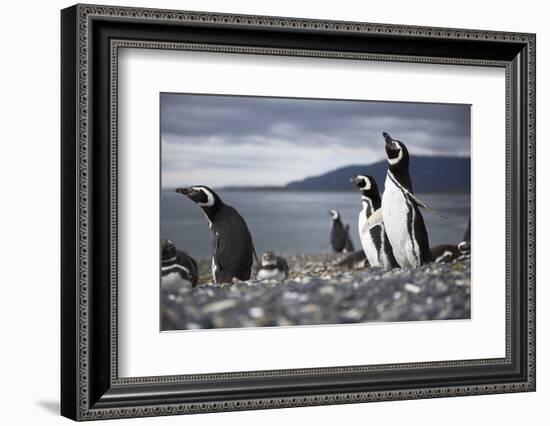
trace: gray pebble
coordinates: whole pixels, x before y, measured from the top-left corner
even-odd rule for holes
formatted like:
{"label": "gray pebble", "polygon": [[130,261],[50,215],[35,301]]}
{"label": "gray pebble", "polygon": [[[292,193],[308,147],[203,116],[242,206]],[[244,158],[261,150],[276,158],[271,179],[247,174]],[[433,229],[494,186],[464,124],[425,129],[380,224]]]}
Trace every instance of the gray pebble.
{"label": "gray pebble", "polygon": [[289,278],[283,283],[251,280],[215,286],[211,281],[208,262],[199,261],[200,279],[198,288],[162,288],[161,299],[162,330],[186,329],[225,328],[347,323],[373,321],[413,321],[417,320],[470,318],[470,257],[448,264],[431,264],[415,269],[399,268],[389,271],[378,269],[341,269],[336,265],[343,255],[321,255],[285,256],[290,267]]}

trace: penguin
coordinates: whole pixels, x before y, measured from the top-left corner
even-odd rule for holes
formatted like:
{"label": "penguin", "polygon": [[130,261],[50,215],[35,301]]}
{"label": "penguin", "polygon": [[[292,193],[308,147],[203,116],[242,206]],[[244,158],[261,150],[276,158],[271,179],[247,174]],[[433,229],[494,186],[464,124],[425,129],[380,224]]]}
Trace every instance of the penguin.
{"label": "penguin", "polygon": [[354,269],[363,269],[369,267],[370,265],[366,257],[365,253],[363,249],[361,249],[352,253],[348,255],[343,259],[336,263],[336,266]]}
{"label": "penguin", "polygon": [[245,221],[235,208],[225,204],[213,190],[206,186],[199,185],[186,188],[177,188],[176,192],[186,196],[201,207],[208,221],[212,235],[212,257],[211,262],[213,279],[216,284],[231,283],[234,278],[242,281],[250,279],[253,261],[255,253],[251,234]]}
{"label": "penguin", "polygon": [[443,262],[447,263],[452,261],[456,259],[461,259],[470,254],[471,247],[470,246],[470,231],[471,221],[470,219],[467,228],[461,241],[456,245],[443,244],[431,248],[431,251],[434,257],[435,262],[439,263]]}
{"label": "penguin", "polygon": [[461,256],[461,252],[458,245],[445,244],[441,244],[430,248],[432,254],[436,263],[449,263]]}
{"label": "penguin", "polygon": [[355,184],[361,193],[361,200],[362,208],[358,216],[358,227],[361,243],[367,259],[371,267],[379,267],[388,270],[399,266],[394,256],[392,247],[388,239],[383,221],[374,226],[369,229],[367,222],[370,216],[381,207],[381,200],[377,184],[374,178],[368,175],[358,175],[350,181]]}
{"label": "penguin", "polygon": [[261,281],[262,280],[271,280],[284,281],[288,277],[289,269],[288,265],[285,259],[279,256],[276,256],[273,252],[269,251],[262,255],[260,263],[260,267],[257,273],[257,279]]}
{"label": "penguin", "polygon": [[409,154],[405,144],[392,138],[388,133],[384,132],[385,148],[388,164],[388,169],[385,182],[385,188],[381,205],[382,217],[388,238],[391,244],[395,258],[401,267],[419,267],[434,260],[430,250],[427,230],[419,207],[431,208],[421,201],[414,195],[411,178],[409,172]]}
{"label": "penguin", "polygon": [[163,288],[170,288],[179,286],[190,287],[196,287],[198,278],[198,269],[196,261],[184,251],[177,250],[174,244],[169,240],[163,240],[161,247],[161,284]]}
{"label": "penguin", "polygon": [[340,213],[335,209],[331,209],[328,213],[332,218],[331,233],[330,238],[333,251],[337,253],[346,252],[346,248],[352,246],[353,243],[351,241],[349,235],[341,221],[340,217]]}

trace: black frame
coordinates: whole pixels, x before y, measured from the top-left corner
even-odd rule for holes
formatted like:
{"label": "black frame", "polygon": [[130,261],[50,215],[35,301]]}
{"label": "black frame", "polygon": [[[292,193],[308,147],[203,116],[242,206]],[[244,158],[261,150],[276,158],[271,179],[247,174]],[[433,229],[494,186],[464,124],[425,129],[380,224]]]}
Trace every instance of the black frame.
{"label": "black frame", "polygon": [[[62,185],[61,382],[61,414],[72,419],[82,420],[328,404],[510,392],[535,391],[535,34],[526,34],[253,16],[82,5],[76,5],[61,12]],[[507,173],[507,258],[507,356],[501,359],[474,360],[370,366],[327,367],[318,369],[283,370],[187,376],[119,378],[117,369],[116,284],[117,199],[116,126],[117,48],[137,47],[226,51],[237,53],[331,57],[353,60],[387,60],[405,62],[445,63],[505,67],[507,75]]]}

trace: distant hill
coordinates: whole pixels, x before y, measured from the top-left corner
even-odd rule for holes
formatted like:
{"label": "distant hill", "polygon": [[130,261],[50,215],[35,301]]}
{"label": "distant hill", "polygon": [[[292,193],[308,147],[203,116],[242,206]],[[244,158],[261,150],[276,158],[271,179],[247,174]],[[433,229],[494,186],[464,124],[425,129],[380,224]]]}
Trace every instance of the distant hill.
{"label": "distant hill", "polygon": [[[410,156],[410,171],[414,191],[418,193],[469,193],[471,180],[470,173],[470,158],[455,157]],[[386,160],[368,165],[352,165],[340,168],[318,176],[309,177],[302,180],[288,183],[285,188],[290,190],[305,191],[325,190],[332,191],[350,190],[354,188],[349,179],[359,174],[366,174],[374,176],[380,189],[383,190],[388,165]]]}

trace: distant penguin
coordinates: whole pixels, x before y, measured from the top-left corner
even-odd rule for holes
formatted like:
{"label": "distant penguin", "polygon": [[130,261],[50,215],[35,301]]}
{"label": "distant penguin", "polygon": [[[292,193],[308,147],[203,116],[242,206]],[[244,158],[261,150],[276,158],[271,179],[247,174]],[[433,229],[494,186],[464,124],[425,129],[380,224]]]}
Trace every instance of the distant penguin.
{"label": "distant penguin", "polygon": [[198,270],[196,261],[185,252],[177,249],[173,243],[169,240],[163,240],[161,248],[161,283],[163,287],[171,287],[180,285],[187,287],[193,287],[197,285],[198,275]]}
{"label": "distant penguin", "polygon": [[260,267],[257,273],[256,279],[261,280],[272,280],[283,281],[288,277],[289,269],[288,265],[285,259],[279,256],[277,256],[272,252],[267,252],[262,255],[260,263]]}
{"label": "distant penguin", "polygon": [[336,209],[332,209],[327,212],[331,215],[332,219],[331,232],[330,239],[332,248],[334,252],[340,253],[345,251],[349,238],[349,236],[340,218],[340,214]]}
{"label": "distant penguin", "polygon": [[414,195],[411,178],[409,174],[409,154],[405,145],[400,141],[393,139],[388,133],[384,132],[386,157],[389,164],[385,182],[385,188],[382,200],[382,217],[389,240],[392,246],[395,258],[401,267],[418,267],[434,260],[430,250],[427,230],[419,207],[430,208]]}
{"label": "distant penguin", "polygon": [[358,217],[358,227],[361,243],[367,259],[372,267],[380,267],[388,270],[399,266],[394,256],[391,244],[388,239],[383,221],[369,229],[367,222],[370,216],[381,207],[381,200],[377,184],[375,180],[372,176],[364,175],[359,175],[351,180],[358,188],[361,193],[361,203],[362,207]]}
{"label": "distant penguin", "polygon": [[461,256],[461,253],[457,245],[446,244],[443,244],[432,247],[430,249],[436,263],[449,263]]}
{"label": "distant penguin", "polygon": [[201,207],[209,223],[213,238],[212,251],[212,275],[215,283],[231,283],[233,279],[246,280],[250,278],[253,261],[255,254],[251,235],[245,221],[235,208],[223,203],[219,196],[211,189],[205,186],[193,186],[188,188],[177,188],[176,192],[185,195]]}

